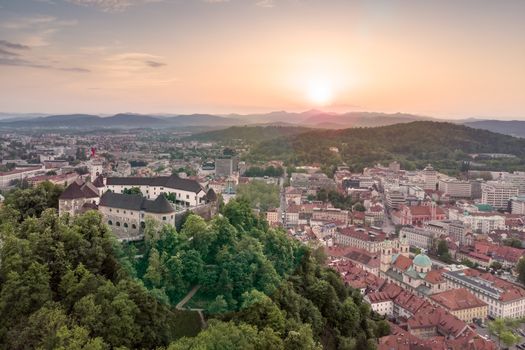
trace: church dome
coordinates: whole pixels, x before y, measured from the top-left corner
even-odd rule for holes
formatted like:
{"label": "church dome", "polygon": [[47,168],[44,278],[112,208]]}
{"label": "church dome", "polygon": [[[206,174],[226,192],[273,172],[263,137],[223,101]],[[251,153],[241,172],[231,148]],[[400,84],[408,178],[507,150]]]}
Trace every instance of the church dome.
{"label": "church dome", "polygon": [[423,254],[418,254],[413,260],[413,264],[420,267],[431,267],[432,265],[432,263],[430,259],[427,255]]}

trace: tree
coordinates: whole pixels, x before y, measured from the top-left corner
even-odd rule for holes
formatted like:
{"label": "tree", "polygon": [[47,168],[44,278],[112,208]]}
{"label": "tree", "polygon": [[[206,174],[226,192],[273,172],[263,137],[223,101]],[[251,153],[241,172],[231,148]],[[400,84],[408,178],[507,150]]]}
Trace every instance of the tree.
{"label": "tree", "polygon": [[505,330],[498,337],[500,341],[504,343],[507,347],[511,347],[512,346],[518,342],[520,338],[511,331],[509,330]]}
{"label": "tree", "polygon": [[225,312],[228,310],[228,305],[223,295],[218,295],[213,302],[209,305],[208,310],[211,314],[217,314]]}
{"label": "tree", "polygon": [[443,240],[439,240],[438,244],[437,245],[437,254],[443,261],[448,262],[452,261],[452,258],[449,252],[447,241]]}
{"label": "tree", "polygon": [[503,241],[504,245],[505,245],[516,248],[521,248],[523,247],[522,242],[520,239],[515,238],[511,237],[512,238],[508,238]]}
{"label": "tree", "polygon": [[518,274],[518,281],[519,281],[523,284],[525,284],[525,257],[522,257],[519,261],[516,267],[516,270]]}
{"label": "tree", "polygon": [[363,212],[366,210],[362,203],[359,202],[357,203],[353,206],[353,209],[354,211]]}
{"label": "tree", "polygon": [[147,270],[144,276],[145,281],[149,283],[149,285],[153,287],[157,287],[161,286],[163,271],[162,272],[163,267],[161,263],[159,252],[154,248],[153,248],[150,253]]}
{"label": "tree", "polygon": [[492,268],[496,270],[500,270],[503,267],[501,263],[497,261],[493,261],[490,266]]}
{"label": "tree", "polygon": [[246,184],[239,185],[237,188],[237,196],[241,199],[247,200],[252,208],[256,208],[261,210],[266,211],[271,208],[275,208],[279,206],[280,202],[279,192],[279,188],[277,185],[269,184],[263,181],[254,180]]}
{"label": "tree", "polygon": [[21,219],[32,216],[40,216],[43,211],[49,208],[53,208],[58,209],[58,199],[63,191],[62,186],[55,185],[48,181],[41,183],[35,187],[24,189],[16,189],[7,193],[4,204],[9,207],[19,212],[19,219]]}
{"label": "tree", "polygon": [[287,350],[321,350],[322,348],[320,344],[314,341],[311,328],[309,325],[304,324],[300,326],[297,330],[290,331],[284,342],[284,345]]}
{"label": "tree", "polygon": [[167,350],[211,349],[284,349],[282,340],[270,329],[266,329],[262,331],[258,331],[256,327],[243,323],[237,325],[232,322],[222,322],[215,320],[211,320],[207,328],[195,337],[191,338],[185,337],[171,344]]}
{"label": "tree", "polygon": [[132,187],[130,188],[125,188],[122,193],[124,194],[133,195],[141,195],[142,197],[142,193],[139,187]]}

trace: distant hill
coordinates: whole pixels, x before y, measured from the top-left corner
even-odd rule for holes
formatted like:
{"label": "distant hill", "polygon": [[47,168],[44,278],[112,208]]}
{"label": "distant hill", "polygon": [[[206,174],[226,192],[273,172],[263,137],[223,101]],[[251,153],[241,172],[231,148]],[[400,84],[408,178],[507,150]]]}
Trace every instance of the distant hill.
{"label": "distant hill", "polygon": [[103,117],[95,115],[83,114],[55,115],[21,119],[0,121],[0,128],[61,128],[65,129],[69,128],[74,129],[97,128],[142,128],[187,127],[197,126],[200,127],[225,127],[238,124],[238,120],[218,116],[208,115],[181,115],[169,117],[155,116],[126,113],[122,113],[107,117]]}
{"label": "distant hill", "polygon": [[307,128],[296,126],[234,126],[230,128],[200,133],[188,137],[187,140],[222,142],[241,140],[246,143],[254,144],[281,137],[288,137],[300,134],[312,130]]}
{"label": "distant hill", "polygon": [[300,113],[296,113],[283,111],[278,111],[265,114],[258,114],[240,115],[236,114],[228,115],[227,117],[239,120],[246,124],[269,123],[274,123],[283,122],[314,128],[339,129],[353,127],[370,127],[412,122],[418,120],[431,120],[432,118],[409,114],[399,113],[392,114],[369,112],[357,112],[339,113],[325,112],[314,109]]}
{"label": "distant hill", "polygon": [[[324,166],[334,166],[345,162],[357,171],[364,167],[373,165],[378,162],[400,161],[406,169],[420,167],[431,161],[440,169],[457,169],[463,161],[470,161],[469,153],[506,153],[516,155],[514,160],[506,160],[505,164],[492,163],[487,166],[503,166],[507,169],[525,169],[525,140],[483,130],[478,130],[462,125],[441,122],[423,121],[417,121],[409,123],[370,128],[354,128],[338,130],[315,130],[295,135],[264,141],[252,148],[249,159],[256,160],[280,159],[292,164],[318,163]],[[339,152],[330,151],[330,147],[336,147]]]}
{"label": "distant hill", "polygon": [[463,124],[474,128],[483,129],[509,135],[525,138],[525,121],[517,120],[503,121],[505,120],[480,120],[478,121],[466,122]]}

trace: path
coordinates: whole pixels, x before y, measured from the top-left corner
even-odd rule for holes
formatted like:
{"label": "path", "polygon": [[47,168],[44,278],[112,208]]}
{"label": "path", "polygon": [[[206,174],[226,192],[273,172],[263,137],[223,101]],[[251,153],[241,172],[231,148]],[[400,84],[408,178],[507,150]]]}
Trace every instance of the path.
{"label": "path", "polygon": [[196,293],[200,288],[202,286],[198,285],[197,285],[192,288],[184,298],[176,305],[176,309],[181,310],[185,310],[194,311],[198,313],[201,321],[201,325],[203,329],[207,327],[207,324],[203,314],[203,309],[195,309],[189,308],[185,309],[184,306]]}

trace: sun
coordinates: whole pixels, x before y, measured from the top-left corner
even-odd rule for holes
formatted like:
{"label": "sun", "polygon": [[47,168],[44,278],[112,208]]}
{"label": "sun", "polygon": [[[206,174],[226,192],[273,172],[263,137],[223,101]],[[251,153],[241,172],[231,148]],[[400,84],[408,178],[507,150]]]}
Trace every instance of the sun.
{"label": "sun", "polygon": [[316,105],[321,106],[325,106],[331,103],[333,96],[333,88],[331,84],[327,81],[321,80],[315,80],[310,83],[308,87],[308,97],[310,101]]}

